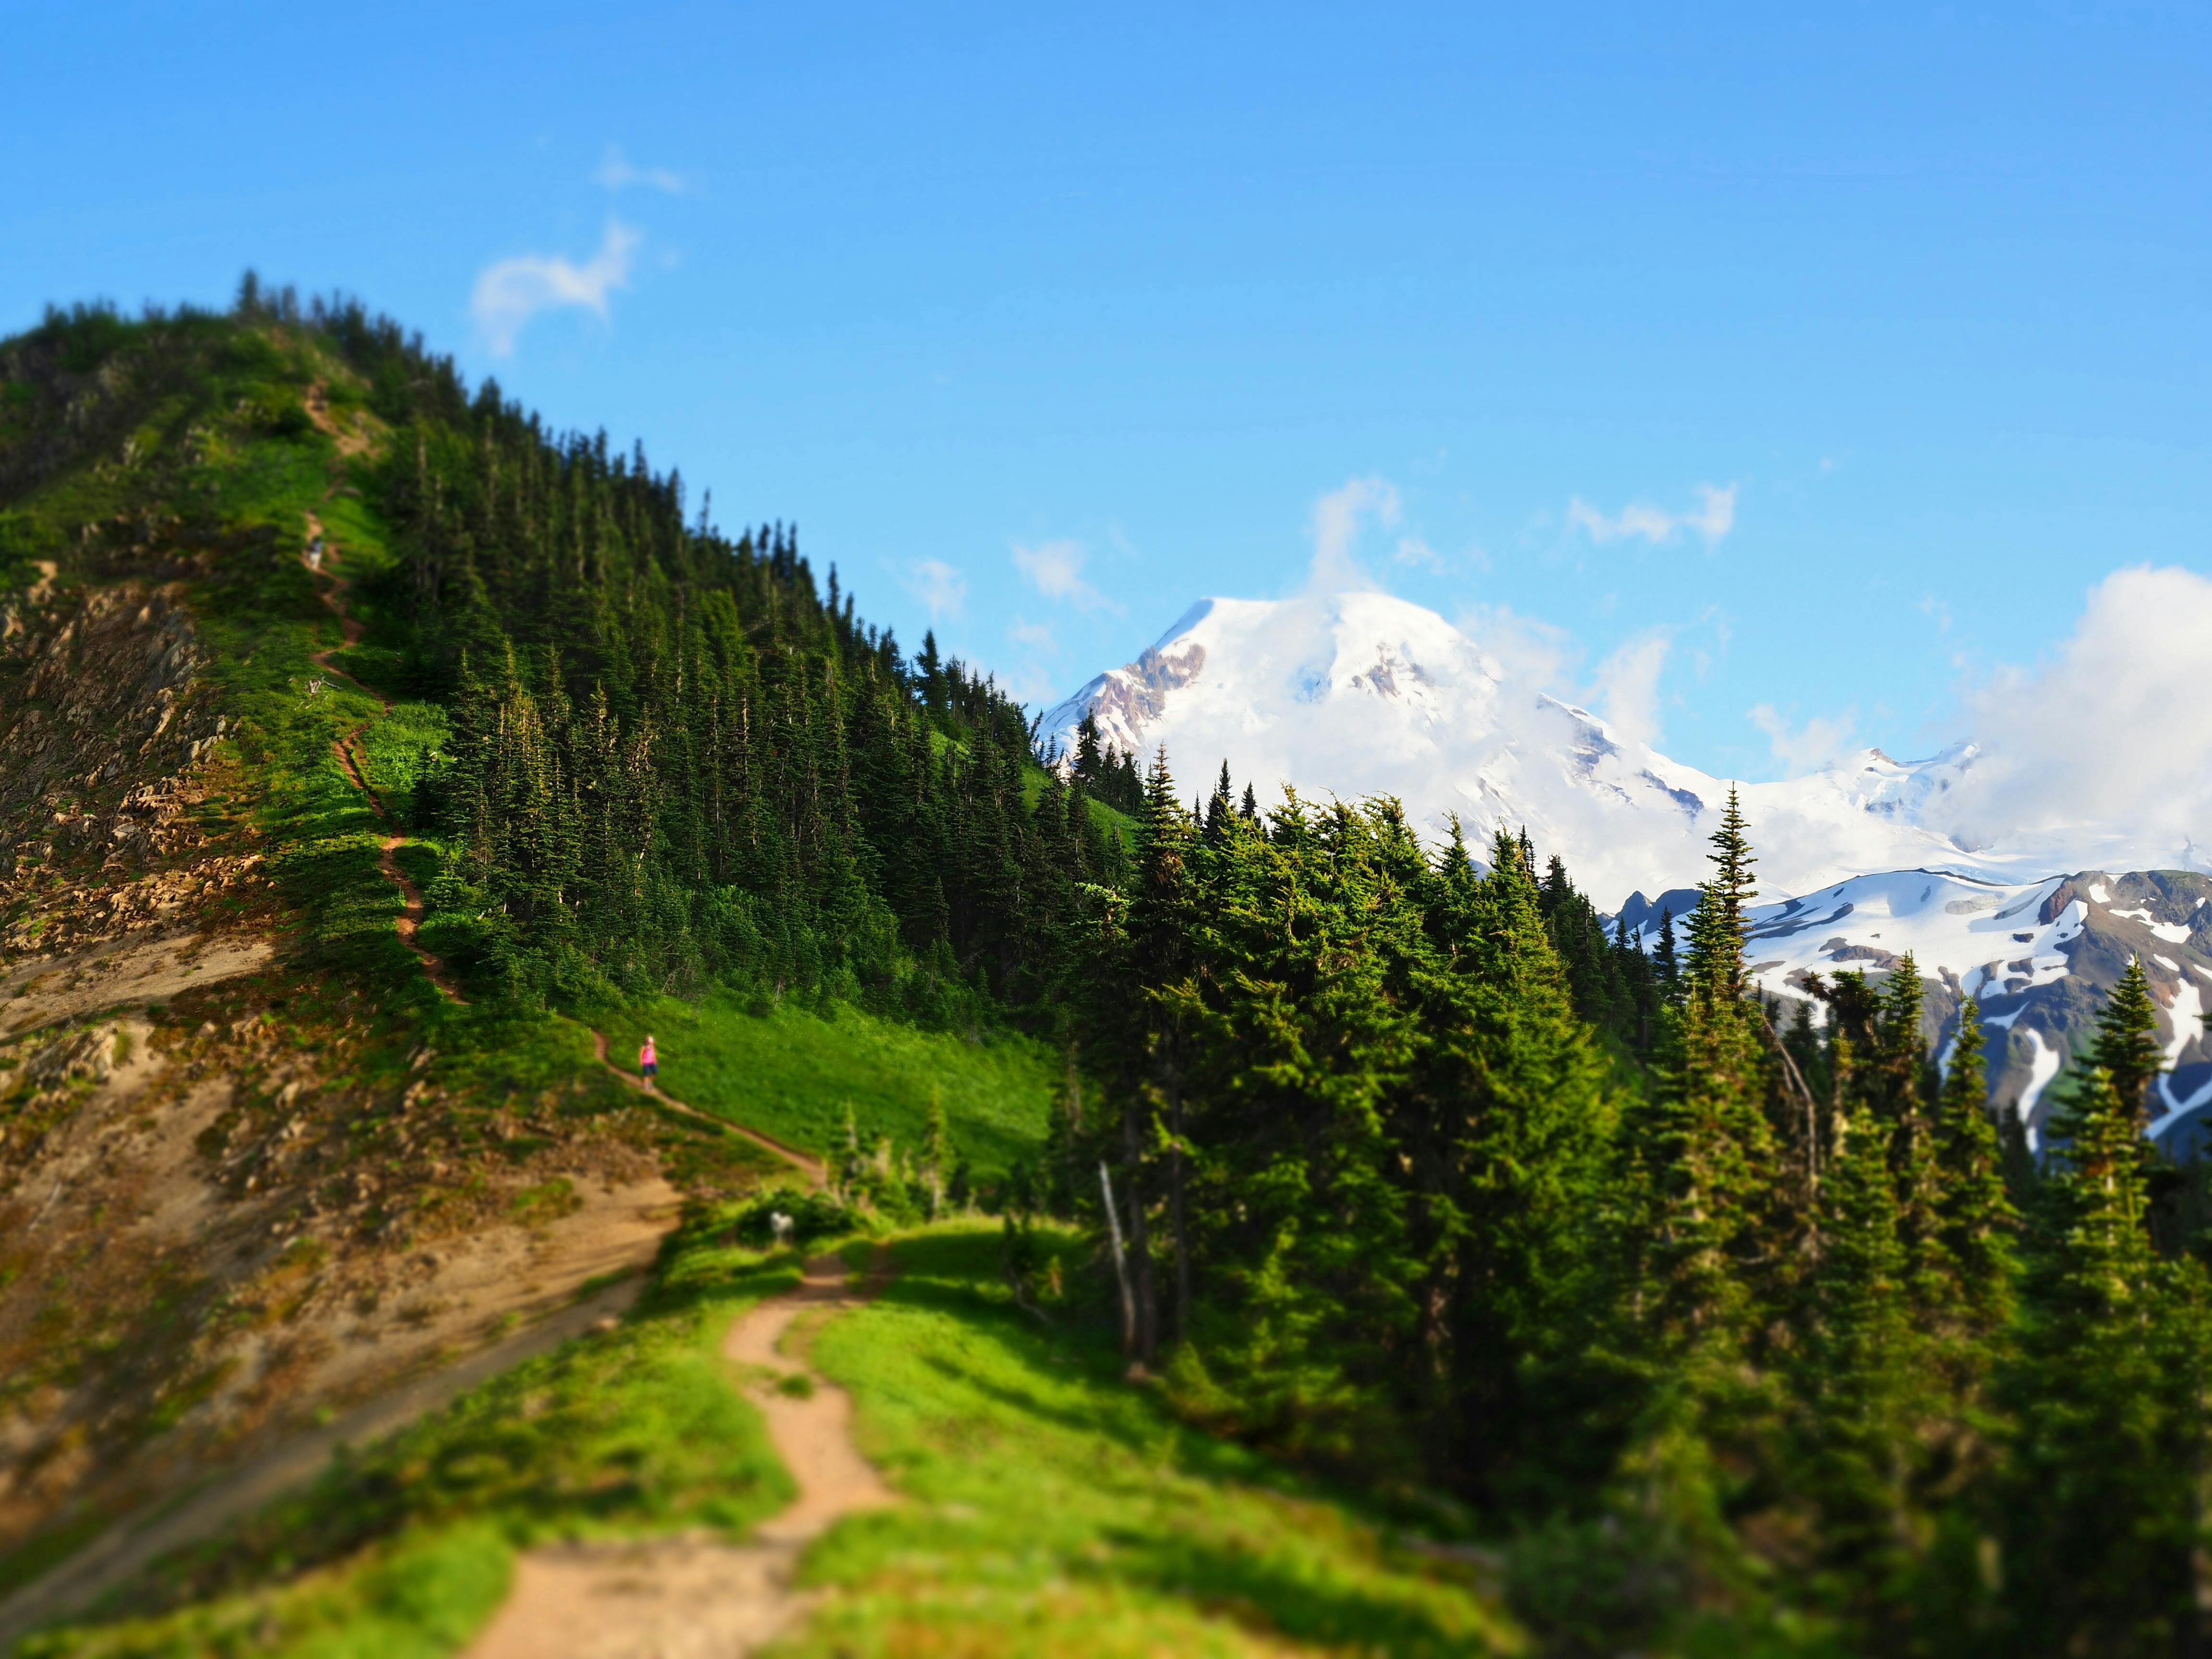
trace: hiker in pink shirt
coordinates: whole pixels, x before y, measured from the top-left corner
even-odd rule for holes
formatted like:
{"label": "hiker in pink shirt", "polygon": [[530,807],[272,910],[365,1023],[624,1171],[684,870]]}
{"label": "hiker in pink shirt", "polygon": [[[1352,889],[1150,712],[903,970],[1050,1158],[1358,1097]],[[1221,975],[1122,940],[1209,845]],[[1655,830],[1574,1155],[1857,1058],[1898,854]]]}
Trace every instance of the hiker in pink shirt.
{"label": "hiker in pink shirt", "polygon": [[650,1084],[657,1076],[657,1055],[653,1039],[649,1033],[646,1037],[639,1054],[639,1062],[642,1076]]}

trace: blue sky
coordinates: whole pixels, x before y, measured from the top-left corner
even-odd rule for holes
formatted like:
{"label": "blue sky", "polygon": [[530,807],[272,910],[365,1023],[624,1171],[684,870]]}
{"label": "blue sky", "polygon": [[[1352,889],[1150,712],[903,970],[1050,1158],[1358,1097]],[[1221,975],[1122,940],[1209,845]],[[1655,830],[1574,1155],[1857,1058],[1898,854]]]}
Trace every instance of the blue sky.
{"label": "blue sky", "polygon": [[2109,572],[2211,560],[2212,12],[2202,7],[1116,8],[1080,15],[1046,8],[52,6],[15,3],[0,64],[0,329],[31,324],[49,299],[227,300],[240,272],[361,295],[559,422],[641,437],[730,524],[782,518],[911,644],[925,628],[1035,699],[1133,656],[1200,594],[1297,592],[1312,580],[1319,524],[1336,578],[1373,580],[1472,624],[1684,759],[1723,775],[1774,777],[1856,741],[1914,756],[1966,731],[2002,671],[2058,652]]}

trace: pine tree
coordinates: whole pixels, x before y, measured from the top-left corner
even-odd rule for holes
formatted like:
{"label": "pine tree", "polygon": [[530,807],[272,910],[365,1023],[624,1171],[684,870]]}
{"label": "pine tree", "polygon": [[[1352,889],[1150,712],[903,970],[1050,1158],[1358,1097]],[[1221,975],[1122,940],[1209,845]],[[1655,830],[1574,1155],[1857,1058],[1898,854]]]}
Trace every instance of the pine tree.
{"label": "pine tree", "polygon": [[1454,824],[1452,839],[1428,878],[1425,948],[1412,949],[1410,987],[1423,1033],[1403,1087],[1391,1091],[1388,1121],[1420,1192],[1425,1346],[1443,1361],[1450,1422],[1470,1478],[1494,1501],[1524,1502],[1599,1452],[1578,1429],[1595,1397],[1586,1356],[1595,1258],[1589,1218],[1603,1203],[1605,1147],[1615,1112],[1593,1035],[1576,1014],[1568,975],[1546,927],[1540,890],[1514,842],[1498,835],[1487,876],[1475,877]]}
{"label": "pine tree", "polygon": [[1668,1011],[1650,1094],[1624,1117],[1623,1150],[1628,1199],[1619,1268],[1624,1328],[1618,1341],[1650,1381],[1616,1478],[1620,1501],[1632,1512],[1660,1517],[1692,1556],[1686,1570],[1717,1586],[1747,1584],[1751,1574],[1726,1519],[1762,1473],[1783,1405],[1777,1377],[1768,1366],[1767,1338],[1784,1305],[1774,1205],[1782,1190],[1765,1104],[1769,1085],[1756,1006],[1740,994],[1751,848],[1740,815],[1731,811],[1713,838],[1716,878],[1701,888],[1678,1008]]}
{"label": "pine tree", "polygon": [[2171,1653],[2197,1626],[2192,1555],[2201,1538],[2202,1391],[2175,1383],[2196,1368],[2172,1357],[2203,1352],[2191,1285],[2157,1261],[2149,1237],[2149,1156],[2139,1127],[2146,991],[2137,966],[2106,1005],[2094,1050],[2130,1067],[2120,1083],[2100,1063],[2076,1077],[2051,1120],[2051,1158],[2029,1221],[2021,1358],[2011,1372],[2009,1393],[2018,1418],[2006,1577],[2019,1651],[2146,1655]]}
{"label": "pine tree", "polygon": [[1972,1360],[1977,1371],[1985,1368],[1990,1358],[1985,1350],[2010,1323],[2015,1291],[2019,1215],[2006,1188],[2002,1143],[1988,1103],[1984,1032],[1978,1003],[1970,998],[1961,1007],[1936,1114],[1935,1160],[1938,1174],[1936,1231],[1927,1269],[1941,1282],[1934,1299],[1951,1343],[1981,1347]]}
{"label": "pine tree", "polygon": [[2157,1012],[2140,955],[2134,956],[2112,992],[2100,1019],[2098,1034],[2091,1055],[2093,1063],[2105,1073],[2124,1109],[2139,1121],[2148,1120],[2149,1088],[2163,1067],[2163,1052],[2157,1038]]}
{"label": "pine tree", "polygon": [[[1843,1142],[1824,1193],[1824,1252],[1814,1287],[1811,1331],[1798,1367],[1808,1419],[1802,1491],[1819,1507],[1822,1553],[1844,1609],[1863,1624],[1884,1627],[1887,1594],[1914,1565],[1913,1477],[1919,1451],[1915,1432],[1928,1415],[1921,1341],[1911,1322],[1907,1261],[1889,1154],[1890,1127],[1863,1107],[1839,1126]],[[1893,1647],[1899,1633],[1892,1628],[1881,1645]]]}

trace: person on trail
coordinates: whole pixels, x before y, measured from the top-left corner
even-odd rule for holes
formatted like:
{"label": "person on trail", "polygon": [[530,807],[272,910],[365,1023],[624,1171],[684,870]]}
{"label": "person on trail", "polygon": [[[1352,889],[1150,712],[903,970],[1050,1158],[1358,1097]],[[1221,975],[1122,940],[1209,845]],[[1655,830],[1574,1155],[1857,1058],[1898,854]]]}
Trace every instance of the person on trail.
{"label": "person on trail", "polygon": [[646,1037],[638,1056],[641,1075],[650,1084],[657,1078],[657,1055],[653,1039],[649,1033]]}

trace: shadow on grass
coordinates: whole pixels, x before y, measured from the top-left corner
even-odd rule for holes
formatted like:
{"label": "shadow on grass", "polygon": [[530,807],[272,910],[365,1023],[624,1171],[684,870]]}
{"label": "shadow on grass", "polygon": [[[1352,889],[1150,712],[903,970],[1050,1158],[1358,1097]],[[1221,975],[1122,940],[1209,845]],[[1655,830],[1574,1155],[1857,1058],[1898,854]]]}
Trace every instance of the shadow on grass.
{"label": "shadow on grass", "polygon": [[[1158,1393],[1123,1382],[1115,1328],[1109,1320],[1060,1312],[1048,1328],[1014,1310],[999,1283],[999,1235],[981,1228],[910,1236],[895,1244],[898,1270],[880,1305],[927,1314],[958,1328],[957,1342],[921,1341],[911,1360],[939,1382],[945,1403],[933,1409],[931,1437],[957,1456],[974,1420],[1031,1422],[1059,1448],[1003,1443],[1001,1455],[1015,1460],[1040,1454],[1117,1510],[1094,1534],[1105,1552],[1063,1546],[1060,1570],[1110,1590],[1115,1586],[1184,1602],[1257,1631],[1336,1650],[1412,1656],[1413,1659],[1510,1650],[1510,1632],[1455,1570],[1385,1559],[1364,1507],[1249,1449],[1182,1424]],[[1071,1265],[1083,1246],[1068,1235],[1054,1241]]]}
{"label": "shadow on grass", "polygon": [[[1241,1448],[1214,1439],[1181,1423],[1157,1396],[1122,1384],[1123,1362],[1111,1324],[1078,1308],[1054,1309],[1052,1326],[1042,1328],[1017,1310],[1000,1284],[1000,1235],[981,1229],[930,1233],[901,1238],[894,1246],[896,1272],[881,1297],[887,1307],[904,1306],[952,1316],[974,1331],[994,1338],[1022,1368],[1056,1382],[1081,1383],[1093,1392],[1090,1401],[1076,1407],[1054,1402],[1039,1391],[1008,1384],[933,1354],[921,1358],[933,1371],[994,1403],[1082,1435],[1107,1439],[1127,1450],[1155,1458],[1170,1447],[1176,1468],[1212,1479],[1245,1478],[1266,1473],[1262,1461]],[[1061,1260],[1072,1267],[1076,1251],[1071,1242]]]}
{"label": "shadow on grass", "polygon": [[1181,1597],[1270,1633],[1354,1652],[1389,1654],[1395,1659],[1459,1659],[1496,1645],[1481,1640],[1486,1632],[1466,1602],[1458,1604],[1459,1617],[1421,1603],[1419,1587],[1397,1597],[1325,1577],[1297,1559],[1227,1547],[1206,1539],[1109,1530],[1105,1536],[1116,1547],[1110,1577],[1158,1594]]}

